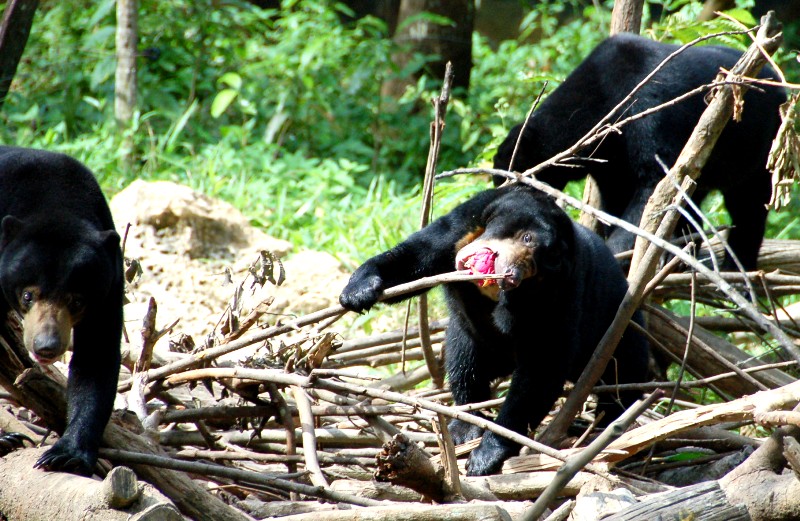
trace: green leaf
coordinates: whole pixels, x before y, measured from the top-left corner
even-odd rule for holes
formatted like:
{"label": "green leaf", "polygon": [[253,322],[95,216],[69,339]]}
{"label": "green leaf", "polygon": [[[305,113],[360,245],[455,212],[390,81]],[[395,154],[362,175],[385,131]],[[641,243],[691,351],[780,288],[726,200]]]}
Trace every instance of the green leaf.
{"label": "green leaf", "polygon": [[737,9],[726,10],[725,13],[740,22],[748,26],[752,26],[756,25],[757,21],[753,15],[746,9],[736,8]]}
{"label": "green leaf", "polygon": [[211,116],[216,119],[223,114],[238,95],[238,90],[227,88],[219,92],[215,97],[211,105],[210,112]]}
{"label": "green leaf", "polygon": [[166,136],[167,138],[165,148],[164,146],[165,151],[170,152],[174,151],[176,144],[178,138],[191,117],[196,112],[199,105],[197,99],[195,99],[178,120],[169,130]]}
{"label": "green leaf", "polygon": [[240,75],[234,72],[228,72],[224,74],[217,80],[218,84],[225,85],[233,89],[237,90],[241,90],[242,85],[243,81]]}
{"label": "green leaf", "polygon": [[398,32],[413,24],[420,22],[444,26],[454,26],[455,24],[452,20],[447,17],[428,12],[420,12],[412,15],[400,22],[397,28]]}

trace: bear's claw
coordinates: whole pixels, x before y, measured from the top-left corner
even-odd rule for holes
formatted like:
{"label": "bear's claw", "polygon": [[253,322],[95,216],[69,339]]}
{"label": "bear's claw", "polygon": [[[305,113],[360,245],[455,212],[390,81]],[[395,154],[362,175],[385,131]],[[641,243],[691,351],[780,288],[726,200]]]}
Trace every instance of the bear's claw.
{"label": "bear's claw", "polygon": [[44,470],[51,471],[66,472],[83,476],[91,476],[94,468],[94,464],[88,454],[75,453],[64,447],[60,447],[57,442],[53,447],[43,454],[35,464],[34,467]]}
{"label": "bear's claw", "polygon": [[4,456],[16,450],[24,447],[24,441],[27,441],[34,445],[34,441],[24,434],[13,432],[3,433],[0,437],[0,456]]}

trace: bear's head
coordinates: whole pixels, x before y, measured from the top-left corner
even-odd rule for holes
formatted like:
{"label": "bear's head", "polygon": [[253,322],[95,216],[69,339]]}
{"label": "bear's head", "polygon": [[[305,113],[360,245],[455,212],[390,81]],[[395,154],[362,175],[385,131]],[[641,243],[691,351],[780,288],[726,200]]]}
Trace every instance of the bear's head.
{"label": "bear's head", "polygon": [[456,255],[456,270],[469,270],[476,274],[492,274],[505,275],[502,279],[485,279],[478,282],[481,292],[497,301],[500,292],[513,290],[529,279],[542,280],[568,268],[573,238],[573,230],[569,217],[546,194],[522,185],[513,185],[502,189],[508,191],[486,208],[482,220],[486,225],[474,235],[475,239],[459,249]]}
{"label": "bear's head", "polygon": [[24,345],[39,363],[48,364],[62,356],[71,345],[74,326],[88,313],[92,312],[107,293],[116,274],[113,250],[119,248],[120,236],[113,230],[99,232],[87,224],[54,212],[46,217],[34,220],[22,220],[13,216],[5,216],[0,225],[0,287],[7,304],[22,316]]}

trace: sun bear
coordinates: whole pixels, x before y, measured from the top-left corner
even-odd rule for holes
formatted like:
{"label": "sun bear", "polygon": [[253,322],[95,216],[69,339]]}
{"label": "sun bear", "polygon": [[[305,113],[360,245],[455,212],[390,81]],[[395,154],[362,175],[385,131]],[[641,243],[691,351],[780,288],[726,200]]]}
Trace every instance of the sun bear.
{"label": "sun bear", "polygon": [[[523,435],[540,424],[562,391],[565,381],[577,379],[614,317],[627,289],[625,277],[610,251],[596,234],[575,223],[546,195],[525,185],[515,184],[479,193],[393,248],[366,261],[353,274],[339,299],[343,307],[360,312],[374,306],[384,289],[420,278],[464,268],[482,274],[504,274],[504,279],[449,283],[444,288],[450,316],[445,342],[445,365],[455,404],[459,405],[490,400],[490,382],[512,374],[511,385],[496,422]],[[484,435],[479,447],[471,455],[468,465],[469,475],[484,475],[498,472],[506,459],[519,451],[519,445],[463,421],[453,420],[448,424],[456,444]],[[646,381],[649,347],[638,331],[627,330],[603,379],[606,383]],[[601,396],[598,408],[610,422],[641,395],[635,391]],[[637,314],[635,320],[641,324],[643,319]]]}
{"label": "sun bear", "polygon": [[15,147],[0,147],[0,280],[3,326],[8,333],[7,314],[12,309],[22,317],[24,345],[39,364],[49,364],[63,355],[71,345],[73,352],[69,367],[67,423],[63,435],[36,463],[39,468],[91,476],[102,435],[113,408],[120,362],[120,346],[123,317],[123,272],[120,242],[108,205],[93,174],[79,162],[63,154]]}
{"label": "sun bear", "polygon": [[[500,146],[494,159],[495,168],[522,172],[569,148],[605,116],[678,46],[656,42],[629,34],[620,34],[604,40],[533,112],[517,145],[521,125],[515,126]],[[668,167],[672,166],[706,107],[703,94],[699,93],[679,103],[621,127],[621,133],[611,133],[598,144],[589,146],[567,165],[550,167],[538,174],[536,178],[562,190],[567,182],[591,175],[596,181],[602,200],[601,209],[638,226],[645,203],[665,173],[660,161]],[[699,202],[712,190],[721,190],[733,226],[727,242],[746,270],[755,270],[759,248],[763,238],[771,189],[771,175],[766,169],[767,155],[780,123],[779,106],[787,100],[783,88],[759,85],[746,93],[742,121],[728,123],[699,178],[693,199]],[[713,81],[720,68],[730,69],[742,54],[734,49],[711,46],[697,46],[686,49],[672,60],[611,118],[613,122],[649,109]],[[635,236],[615,227],[607,232],[607,243],[614,254],[631,249]],[[759,77],[778,77],[771,68],[765,66]],[[735,268],[728,257],[724,267]],[[497,176],[495,186],[505,180]]]}

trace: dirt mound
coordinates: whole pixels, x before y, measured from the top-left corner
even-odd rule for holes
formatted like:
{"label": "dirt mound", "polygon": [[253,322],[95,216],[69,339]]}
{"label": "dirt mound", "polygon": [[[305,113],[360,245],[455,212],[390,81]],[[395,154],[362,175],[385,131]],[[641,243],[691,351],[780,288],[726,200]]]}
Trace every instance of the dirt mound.
{"label": "dirt mound", "polygon": [[111,209],[122,237],[130,223],[125,242],[125,257],[138,260],[143,272],[132,288],[125,310],[126,323],[132,342],[137,343],[139,329],[149,298],[154,297],[158,305],[157,325],[161,328],[179,318],[179,323],[175,330],[192,336],[197,344],[212,333],[232,300],[236,288],[246,277],[251,264],[258,260],[263,249],[282,259],[287,279],[279,288],[267,282],[263,287],[250,288],[250,281],[245,283],[242,299],[244,314],[266,298],[275,297],[269,312],[279,314],[305,313],[334,304],[348,277],[338,260],[326,253],[306,251],[290,254],[293,245],[285,241],[271,237],[250,225],[246,217],[231,205],[196,192],[187,187],[166,181],[153,182],[135,181],[111,200]]}

